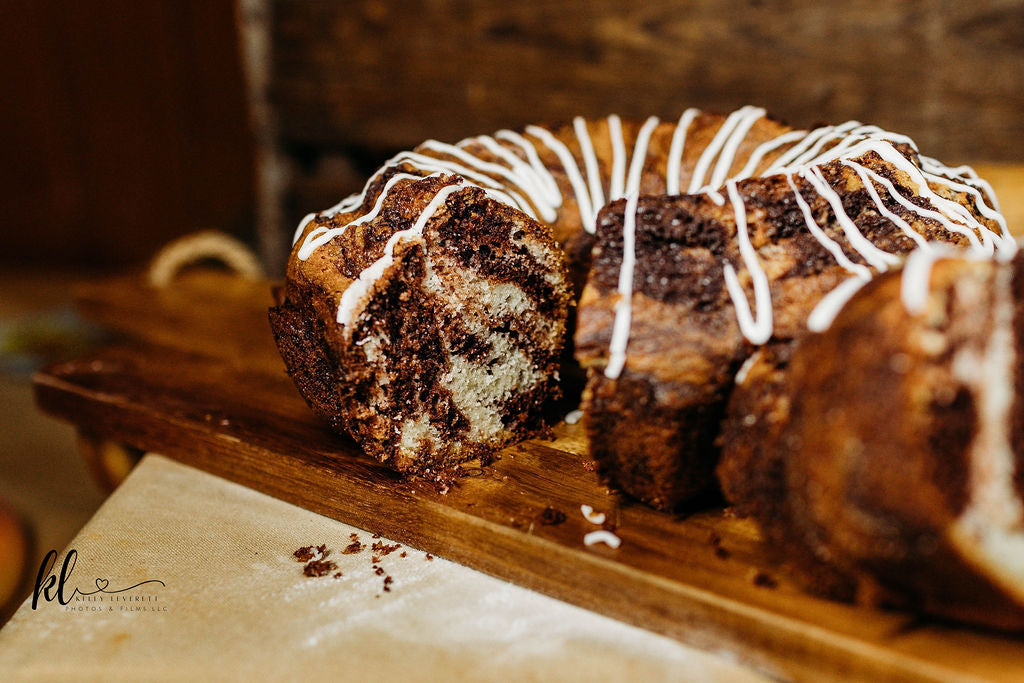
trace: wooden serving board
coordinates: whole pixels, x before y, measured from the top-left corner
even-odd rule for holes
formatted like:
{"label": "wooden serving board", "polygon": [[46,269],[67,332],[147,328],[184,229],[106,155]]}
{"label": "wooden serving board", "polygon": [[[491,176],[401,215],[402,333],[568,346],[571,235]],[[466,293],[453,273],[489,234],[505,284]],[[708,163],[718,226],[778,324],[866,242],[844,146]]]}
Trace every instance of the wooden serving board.
{"label": "wooden serving board", "polygon": [[[610,493],[588,466],[581,427],[560,424],[554,441],[529,441],[504,451],[501,460],[443,493],[425,482],[404,482],[360,453],[353,443],[332,434],[313,416],[291,383],[277,354],[266,318],[271,284],[246,282],[223,274],[197,273],[180,280],[171,289],[156,291],[129,277],[89,286],[78,297],[84,313],[122,334],[122,341],[89,357],[51,366],[34,377],[38,403],[46,411],[102,437],[160,453],[289,502],[578,605],[709,650],[729,653],[776,678],[820,679],[824,676],[871,680],[964,679],[1024,680],[1024,639],[923,620],[904,614],[858,608],[805,595],[765,561],[756,527],[717,508],[683,517],[660,513]],[[584,546],[583,535],[597,528],[581,516],[581,503],[605,512],[615,522],[622,547]],[[548,506],[566,513],[565,522],[544,525],[541,515]]]}

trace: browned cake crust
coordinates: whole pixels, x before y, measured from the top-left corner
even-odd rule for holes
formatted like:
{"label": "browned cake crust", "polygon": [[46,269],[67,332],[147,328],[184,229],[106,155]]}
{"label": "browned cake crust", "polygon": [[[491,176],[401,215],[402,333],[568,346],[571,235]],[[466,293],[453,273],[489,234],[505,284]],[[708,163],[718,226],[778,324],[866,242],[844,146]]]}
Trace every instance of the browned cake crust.
{"label": "browned cake crust", "polygon": [[[915,148],[902,137],[856,123],[797,132],[750,106],[726,116],[690,110],[677,121],[623,121],[613,117],[476,137],[451,146],[431,141],[394,158],[372,178],[362,194],[302,222],[289,261],[285,302],[270,315],[287,366],[310,405],[340,431],[348,431],[368,452],[400,469],[414,471],[482,456],[539,428],[541,405],[557,394],[556,374],[571,393],[586,370],[590,379],[584,406],[593,455],[622,489],[664,509],[708,488],[716,452],[713,441],[735,373],[754,346],[740,324],[722,276],[728,266],[736,270],[736,285],[751,302],[758,294],[739,250],[736,215],[721,193],[706,193],[737,175],[751,241],[770,282],[775,340],[791,339],[817,301],[850,274],[805,226],[805,217],[785,176],[757,179],[775,164],[807,158],[864,139],[882,140],[917,167]],[[924,239],[963,243],[966,237],[921,214],[934,208],[902,170],[869,153],[857,160],[879,179],[872,185],[884,197],[874,204],[859,175],[838,162],[822,164],[820,182],[835,190],[842,209],[873,247],[899,256],[915,245],[892,220],[893,216]],[[492,343],[476,344],[482,327],[529,351],[531,371],[521,370],[515,400],[502,407],[506,428],[493,438],[466,439],[481,421],[466,418],[465,391],[434,388],[464,374],[452,369],[452,357],[484,362],[500,377],[511,367]],[[615,201],[595,219],[604,202],[627,196],[688,192],[697,188],[706,194],[640,199],[637,217],[637,256],[628,357],[620,377],[604,378],[619,296],[616,283],[623,261],[624,200]],[[793,176],[807,211],[850,264],[873,271],[837,221],[834,208],[806,177]],[[472,303],[502,281],[526,291],[531,315],[513,328]],[[447,263],[444,307],[421,286],[438,270],[435,258]],[[361,345],[374,334],[403,341],[373,362]],[[938,185],[931,188],[976,215],[973,196]],[[575,350],[570,338],[577,314],[562,312],[569,294],[582,291]],[[385,256],[394,260],[365,287],[361,275]],[[388,245],[390,237],[418,225],[423,239]],[[918,212],[893,199],[878,183],[891,183]],[[566,344],[551,335],[559,325],[571,331]],[[471,330],[465,329],[463,304],[468,304]],[[433,445],[413,455],[422,438]],[[560,368],[550,358],[563,348]],[[431,201],[451,189],[440,205]]]}
{"label": "browned cake crust", "polygon": [[[292,258],[283,303],[270,311],[270,321],[290,375],[315,412],[336,429],[350,434],[369,454],[403,472],[438,475],[469,459],[488,460],[497,448],[543,430],[543,407],[559,395],[557,376],[569,296],[562,252],[543,225],[487,197],[481,188],[460,185],[455,177],[403,178],[396,186],[402,190],[384,196],[375,219],[354,225],[314,251],[307,259]],[[339,301],[360,274],[389,255],[393,261],[380,269],[343,324],[338,322]],[[329,217],[317,227],[329,229],[346,225],[371,209],[363,205],[352,212]],[[387,245],[397,231],[406,230],[424,215],[421,234]],[[397,169],[379,178],[380,188],[392,178]],[[372,207],[382,192],[366,195]]]}
{"label": "browned cake crust", "polygon": [[[501,438],[472,443],[461,437],[468,427],[453,395],[434,389],[449,369],[444,360],[454,349],[430,348],[459,323],[460,312],[439,321],[430,297],[420,297],[424,253],[401,249],[401,262],[380,279],[364,309],[396,323],[390,331],[405,343],[391,355],[408,359],[401,369],[391,364],[385,374],[399,375],[406,388],[393,388],[383,400],[373,398],[381,373],[355,344],[371,332],[360,317],[353,328],[336,323],[336,312],[347,288],[387,251],[388,238],[413,224],[442,186],[461,180],[467,187],[451,196],[441,211],[460,216],[446,221],[435,242],[428,238],[433,219],[428,222],[425,250],[445,251],[487,282],[514,282],[525,289],[541,317],[572,330],[576,311],[565,311],[570,292],[583,290],[594,239],[592,216],[616,187],[647,193],[664,191],[671,146],[678,122],[639,122],[609,118],[529,128],[516,135],[466,139],[456,147],[430,141],[393,159],[369,183],[357,202],[312,217],[299,228],[289,263],[284,301],[270,312],[271,324],[289,372],[312,409],[336,429],[354,437],[369,453],[401,470],[422,473],[475,457],[488,459],[497,448],[543,429],[542,407],[559,394],[559,380],[572,397],[582,390],[583,376],[573,358],[571,333],[555,341],[519,326],[516,339],[529,339],[530,356],[539,379],[507,407],[508,428]],[[687,125],[688,147],[678,156],[680,185],[688,182],[695,163],[727,117],[694,111]],[[411,455],[411,445],[402,446],[399,404],[413,394],[429,408],[433,448],[420,448],[422,457]],[[765,116],[752,123],[743,151],[790,129]],[[527,241],[547,252],[542,264],[514,256],[523,245],[509,244],[507,225],[518,224]],[[544,213],[545,193],[531,191],[546,172],[559,199]],[[542,168],[526,179],[509,161],[510,152],[523,164],[537,162]],[[312,250],[306,247],[327,229],[338,234]],[[534,212],[540,222],[509,206],[508,197],[525,199],[518,208]],[[343,226],[370,214],[374,219],[342,231]],[[478,226],[473,235],[459,233],[463,225]],[[473,356],[473,349],[459,348],[455,355]],[[496,164],[520,175],[495,171]]]}
{"label": "browned cake crust", "polygon": [[[625,367],[617,378],[605,376],[622,271],[626,208],[624,200],[611,205],[600,215],[593,265],[580,305],[576,342],[577,359],[590,370],[585,400],[587,429],[594,457],[626,492],[658,508],[669,509],[713,486],[712,471],[718,456],[714,441],[735,374],[756,347],[744,335],[722,271],[727,263],[736,269],[748,302],[757,298],[740,250],[735,205],[703,195],[639,198],[635,214],[635,258],[629,339]],[[806,227],[805,218],[786,175],[743,180],[734,187],[744,206],[748,237],[769,285],[772,305],[772,341],[783,342],[801,334],[815,305],[851,275]],[[846,216],[872,246],[893,255],[905,255],[917,246],[901,225],[883,215],[856,172],[837,160],[819,167],[824,181],[841,199]],[[840,248],[850,262],[875,272],[853,244],[829,202],[807,179],[795,174],[792,179],[821,231]],[[967,238],[885,196],[884,206],[926,240],[966,246]],[[922,206],[931,206],[908,179],[871,151],[858,160]],[[982,220],[966,195],[955,199]],[[899,151],[916,162],[916,153],[902,145]]]}
{"label": "browned cake crust", "polygon": [[812,591],[835,599],[853,600],[858,592],[857,582],[851,575],[820,559],[793,533],[789,521],[793,516],[790,497],[786,493],[784,461],[777,446],[781,430],[788,425],[791,395],[787,386],[789,365],[796,343],[789,340],[768,344],[756,351],[731,396],[717,445],[722,449],[716,472],[724,497],[732,504],[737,515],[756,519],[761,527],[765,547],[771,558]]}
{"label": "browned cake crust", "polygon": [[919,313],[909,313],[901,298],[902,278],[896,272],[877,279],[850,301],[827,332],[809,335],[781,355],[767,350],[733,393],[723,438],[724,450],[718,473],[726,496],[744,513],[759,521],[769,545],[810,589],[836,597],[855,597],[863,602],[906,605],[935,615],[1001,628],[1024,629],[1024,519],[1020,511],[1024,447],[1021,435],[1024,341],[1024,258],[1018,256],[1012,264],[942,260],[932,269],[927,307]]}

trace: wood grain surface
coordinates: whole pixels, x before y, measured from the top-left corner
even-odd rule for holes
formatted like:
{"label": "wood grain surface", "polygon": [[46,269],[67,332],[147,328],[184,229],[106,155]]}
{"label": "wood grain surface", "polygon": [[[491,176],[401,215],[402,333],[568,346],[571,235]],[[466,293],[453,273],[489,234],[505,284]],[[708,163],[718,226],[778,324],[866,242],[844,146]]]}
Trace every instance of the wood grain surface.
{"label": "wood grain surface", "polygon": [[[83,310],[122,335],[122,342],[89,357],[52,366],[35,376],[37,401],[44,410],[105,437],[157,452],[295,504],[553,596],[712,651],[725,652],[774,677],[812,680],[826,676],[865,680],[1024,680],[1024,642],[1012,637],[817,599],[801,592],[765,561],[758,532],[752,524],[715,507],[682,517],[660,513],[610,493],[589,466],[580,426],[558,425],[554,441],[529,441],[504,451],[501,460],[443,492],[425,482],[405,482],[361,454],[354,444],[329,432],[312,415],[292,385],[274,349],[266,318],[270,283],[247,283],[222,274],[199,273],[183,278],[168,290],[151,290],[132,277],[91,285],[79,292]],[[599,528],[582,518],[581,503],[606,513],[622,543],[618,549],[583,545],[584,534]],[[565,522],[552,525],[541,521],[548,506],[565,513]]]}
{"label": "wood grain surface", "polygon": [[1024,133],[1018,113],[1024,108],[1024,70],[1021,63],[1024,8],[1019,2],[1000,0],[830,3],[816,0],[652,0],[638,4],[609,0],[496,3],[467,0],[360,0],[344,3],[271,0],[273,56],[270,86],[284,144],[299,145],[308,153],[333,147],[404,148],[431,137],[447,141],[508,127],[578,115],[678,116],[689,105],[728,111],[753,102],[799,126],[857,118],[912,136],[926,152],[946,161],[973,159],[1019,161],[1024,155]]}
{"label": "wood grain surface", "polygon": [[256,44],[270,46],[250,69],[260,75],[256,109],[266,111],[268,124],[260,140],[261,207],[258,220],[262,255],[272,273],[283,273],[286,239],[302,216],[361,189],[366,177],[397,150],[411,148],[429,137],[452,143],[467,136],[581,115],[676,118],[689,106],[725,112],[753,103],[799,127],[858,119],[912,136],[926,153],[955,165],[971,159],[1015,163],[1024,159],[1024,59],[1024,4],[1015,0],[821,2],[817,0],[650,0],[646,2],[555,0],[521,3],[468,0],[353,0],[344,4],[303,0],[249,0],[260,8]]}

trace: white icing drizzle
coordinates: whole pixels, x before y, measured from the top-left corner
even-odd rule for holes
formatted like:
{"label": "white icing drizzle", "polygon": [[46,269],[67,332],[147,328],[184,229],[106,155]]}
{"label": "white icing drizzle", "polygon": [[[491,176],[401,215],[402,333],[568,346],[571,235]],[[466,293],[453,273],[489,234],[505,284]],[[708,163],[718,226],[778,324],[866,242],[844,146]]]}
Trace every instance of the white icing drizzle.
{"label": "white icing drizzle", "polygon": [[829,328],[838,314],[849,300],[868,282],[869,278],[855,276],[846,279],[820,300],[809,316],[807,322],[807,328],[813,332],[822,332]]}
{"label": "white icing drizzle", "polygon": [[913,251],[907,258],[901,276],[901,300],[906,310],[910,313],[916,315],[924,312],[930,292],[930,277],[933,266],[937,261],[967,255],[946,244],[930,244],[930,249],[921,249]]}
{"label": "white icing drizzle", "polygon": [[766,110],[758,108],[750,108],[738,121],[736,126],[726,140],[708,184],[712,188],[720,187],[728,177],[728,173],[734,163],[739,147],[755,123],[766,115]]}
{"label": "white icing drizzle", "polygon": [[804,217],[806,225],[809,231],[834,257],[839,265],[849,272],[864,278],[870,278],[870,269],[863,265],[853,263],[845,254],[840,245],[826,235],[817,224],[813,217],[809,206],[794,182],[792,175],[786,175],[788,182],[794,193],[795,199]]}
{"label": "white icing drizzle", "polygon": [[[501,202],[520,209],[536,219],[537,217],[530,205],[518,194],[497,180],[487,175],[481,166],[490,164],[481,160],[474,164],[479,170],[472,170],[466,166],[449,160],[441,159],[410,151],[398,153],[387,165],[408,162],[422,170],[456,175],[472,181],[488,191],[489,195]],[[432,140],[428,140],[421,144],[427,148],[455,150],[461,154],[466,153],[457,147]],[[478,159],[470,155],[465,155],[470,159]],[[452,152],[452,156],[459,157]]]}
{"label": "white icing drizzle", "polygon": [[582,514],[587,521],[599,525],[604,523],[606,519],[605,513],[599,512],[595,512],[592,506],[583,503],[580,507]]}
{"label": "white icing drizzle", "polygon": [[628,180],[625,189],[625,195],[620,195],[613,197],[614,200],[627,195],[639,193],[643,169],[651,136],[659,121],[658,117],[649,117],[639,130],[629,170]]}
{"label": "white icing drizzle", "polygon": [[731,263],[724,263],[724,273],[726,285],[735,308],[740,328],[745,337],[754,344],[759,345],[764,343],[771,337],[773,329],[773,313],[770,288],[766,274],[760,266],[756,252],[751,244],[747,230],[746,208],[737,188],[736,181],[730,181],[725,185],[734,209],[740,253],[751,279],[755,294],[756,320],[751,314],[749,304]]}
{"label": "white icing drizzle", "polygon": [[[850,168],[858,175],[877,211],[902,230],[918,247],[907,263],[902,282],[904,303],[911,312],[923,306],[928,294],[928,277],[932,262],[944,254],[957,253],[944,243],[930,243],[905,220],[886,206],[875,184],[885,189],[893,200],[917,215],[935,220],[950,232],[966,236],[971,247],[963,255],[970,258],[990,258],[994,252],[1002,261],[1012,257],[1017,247],[1000,214],[985,202],[985,198],[966,175],[974,172],[963,169],[948,169],[934,160],[929,161],[928,171],[917,167],[893,146],[893,141],[914,145],[907,139],[870,126],[846,124],[824,131],[814,131],[779,158],[769,170],[785,174],[809,231],[832,255],[838,264],[853,275],[823,297],[807,319],[807,327],[816,333],[828,329],[841,309],[871,277],[871,269],[849,260],[840,245],[828,237],[815,222],[810,208],[787,169],[790,163],[810,160],[814,164],[793,170],[807,180],[818,194],[828,202],[850,246],[874,269],[880,271],[903,262],[901,258],[878,248],[864,236],[845,212],[841,199],[824,178],[819,164],[835,160]],[[758,344],[770,337],[770,330],[754,321],[733,270],[728,263],[724,275],[744,335],[751,343]],[[893,183],[857,160],[871,151],[910,177],[918,194],[940,210],[919,206],[902,194]],[[961,204],[938,195],[928,185],[929,180],[972,196],[980,214],[1000,224],[1000,233],[995,233],[977,219]],[[757,259],[744,256],[744,260],[757,294],[757,281],[767,282]],[[731,193],[731,181],[727,184],[737,212],[738,241],[742,252],[749,243],[740,209]],[[837,139],[841,141],[822,152],[825,143]]]}
{"label": "white icing drizzle", "polygon": [[952,221],[945,215],[940,212],[918,206],[898,192],[892,182],[869,169],[862,166],[855,165],[875,182],[886,188],[890,196],[899,204],[923,217],[932,219],[940,223],[948,231],[966,236],[972,248],[982,249],[982,246],[973,230],[971,230],[960,224]]}
{"label": "white icing drizzle", "polygon": [[[759,175],[785,174],[809,232],[852,276],[825,297],[806,321],[812,329],[827,328],[847,300],[871,275],[871,269],[882,271],[901,262],[900,257],[877,248],[845,213],[839,195],[829,186],[819,167],[836,159],[858,175],[877,210],[920,247],[907,265],[903,300],[916,306],[927,293],[926,258],[937,258],[936,249],[903,218],[885,206],[879,187],[902,207],[968,239],[971,256],[1009,259],[1017,250],[990,185],[968,166],[951,168],[930,157],[920,156],[920,168],[893,146],[902,143],[917,151],[912,139],[854,121],[807,131],[789,131],[757,145],[738,172],[729,176],[739,150],[765,111],[749,105],[729,114],[695,162],[687,192],[702,192],[719,207],[727,201],[720,190],[724,185],[735,212],[740,253],[754,288],[754,315],[731,262],[724,265],[725,280],[743,335],[754,344],[764,343],[772,334],[772,312],[769,282],[747,233],[746,210],[735,183],[754,174],[767,156],[784,149]],[[361,193],[350,195],[328,210],[305,216],[296,229],[293,246],[303,239],[296,256],[303,260],[350,227],[367,223],[379,215],[387,197],[399,182],[451,174],[458,182],[440,189],[411,229],[392,234],[380,259],[364,270],[343,294],[337,320],[345,325],[359,302],[390,264],[399,241],[420,233],[428,220],[450,194],[469,184],[482,188],[488,196],[551,224],[565,200],[553,173],[541,160],[537,144],[543,145],[557,157],[576,199],[583,228],[592,234],[606,194],[588,123],[579,116],[572,123],[583,166],[571,149],[547,129],[529,125],[523,134],[507,130],[462,141],[454,145],[428,140],[419,148],[439,156],[410,151],[398,153],[368,180]],[[606,377],[617,378],[625,365],[631,322],[632,283],[634,278],[637,198],[651,138],[660,121],[652,116],[641,126],[628,156],[621,119],[614,114],[607,118],[612,155],[607,199],[628,198],[623,224],[623,254]],[[809,206],[792,179],[798,172],[831,207],[849,245],[866,263],[856,263],[816,224]],[[665,171],[666,193],[679,194],[682,160],[690,127],[701,112],[690,108],[680,116],[673,131]],[[341,227],[307,229],[317,218],[355,211],[365,204],[370,188],[388,169],[404,164],[413,170],[394,174],[379,192],[371,210]],[[872,152],[910,178],[917,194],[935,208],[920,207],[893,184],[859,160]],[[979,215],[1001,226],[995,233],[961,204],[937,194],[928,183],[970,196]],[[490,161],[470,151],[473,144],[487,150]]]}
{"label": "white icing drizzle", "polygon": [[837,126],[828,126],[816,129],[807,135],[802,142],[795,146],[777,159],[772,168],[779,167],[808,165],[815,162],[825,145],[835,140],[840,140],[828,150],[837,152],[843,149],[843,145],[850,140],[859,140],[853,132],[859,129],[859,122],[851,121]]}
{"label": "white icing drizzle", "polygon": [[[482,146],[509,165],[508,169],[498,164],[477,165],[482,169],[499,175],[518,185],[537,209],[544,221],[553,222],[557,217],[557,209],[561,204],[561,195],[553,178],[544,166],[537,161],[538,166],[525,162],[510,150],[497,142],[495,138],[488,136],[480,136],[460,142],[458,147],[474,142]],[[534,149],[534,159],[536,154]]]}
{"label": "white icing drizzle", "polygon": [[785,169],[804,153],[814,142],[831,132],[834,128],[828,125],[827,127],[819,128],[809,132],[805,132],[801,140],[796,144],[778,157],[766,171],[763,175],[769,175],[773,173],[781,172]]}
{"label": "white icing drizzle", "polygon": [[456,178],[455,184],[444,186],[429,202],[412,227],[392,234],[385,246],[383,255],[376,261],[360,273],[359,277],[346,288],[342,295],[337,314],[337,323],[344,325],[349,325],[356,307],[369,291],[372,286],[394,261],[394,252],[398,242],[404,239],[421,235],[426,224],[451,194],[465,188],[461,178]]}
{"label": "white icing drizzle", "polygon": [[598,162],[593,147],[593,143],[585,119],[577,116],[572,123],[578,140],[586,169],[591,202],[592,215],[595,219],[598,212],[605,203],[603,190]]}
{"label": "white icing drizzle", "polygon": [[993,202],[992,208],[987,204],[979,189],[963,182],[959,182],[941,175],[925,172],[924,176],[930,181],[944,185],[955,191],[964,192],[973,196],[975,200],[974,204],[978,211],[985,217],[998,223],[1001,229],[1001,233],[997,238],[1000,251],[999,257],[1004,259],[1011,256],[1015,249],[1008,251],[1007,247],[1011,244],[1015,247],[1017,242],[1009,230],[1005,218],[999,211],[991,189],[987,182],[978,179],[974,182],[982,183],[989,188],[988,192]]}
{"label": "white icing drizzle", "polygon": [[621,539],[614,534],[606,530],[598,530],[587,533],[584,537],[584,544],[589,547],[598,543],[603,543],[616,550],[621,544]]}
{"label": "white icing drizzle", "polygon": [[860,165],[844,159],[839,162],[851,168],[856,172],[879,212],[903,230],[906,235],[916,242],[919,248],[927,248],[927,242],[925,238],[911,227],[908,223],[899,216],[888,209],[884,204],[874,185],[873,178],[877,178],[889,191],[891,196],[896,194],[895,187],[887,180],[870,170]]}
{"label": "white icing drizzle", "polygon": [[[541,187],[551,206],[560,207],[562,203],[562,196],[555,179],[550,171],[540,159],[535,146],[520,134],[510,130],[501,130],[496,133],[494,138],[512,143],[522,149],[527,158],[530,167],[535,174]],[[480,136],[484,140],[489,140],[488,136]]]}
{"label": "white icing drizzle", "polygon": [[577,162],[568,147],[554,136],[549,130],[535,126],[528,126],[525,132],[540,139],[550,150],[554,152],[563,166],[576,198],[583,228],[590,233],[594,233],[596,228],[596,217],[591,200]]}
{"label": "white icing drizzle", "polygon": [[[884,161],[892,164],[908,175],[917,187],[918,194],[932,203],[937,209],[944,210],[954,218],[959,218],[961,223],[968,228],[967,232],[960,230],[970,239],[972,248],[978,248],[978,240],[973,230],[979,230],[981,238],[981,248],[986,251],[986,256],[992,256],[994,239],[999,237],[971,215],[967,209],[958,203],[939,196],[928,186],[927,179],[917,167],[891,146],[877,146],[868,150],[877,153]],[[947,226],[953,224],[939,212],[911,208],[921,214],[940,220]]]}
{"label": "white icing drizzle", "polygon": [[626,155],[621,120],[617,115],[608,116],[609,133],[613,152],[610,191],[610,195],[613,200],[623,196],[625,191]]}
{"label": "white icing drizzle", "polygon": [[849,244],[872,266],[878,270],[885,271],[889,265],[900,264],[900,258],[878,248],[862,234],[856,225],[845,212],[841,198],[828,184],[818,167],[809,167],[800,174],[810,182],[815,189],[831,206],[837,221],[842,228]]}
{"label": "white icing drizzle", "polygon": [[627,199],[623,223],[623,253],[618,282],[618,298],[615,304],[615,315],[609,351],[609,359],[604,374],[608,379],[618,379],[625,364],[626,354],[631,326],[631,311],[633,279],[635,264],[635,228],[638,196],[632,193]]}
{"label": "white icing drizzle", "polygon": [[758,349],[745,360],[738,371],[735,376],[735,385],[742,385],[745,381],[750,371],[756,363],[761,354],[761,349]]}
{"label": "white icing drizzle", "polygon": [[[984,191],[991,203],[991,207],[998,215],[1001,210],[993,188],[987,181],[980,177],[974,169],[966,165],[953,168],[945,165],[934,158],[923,155],[918,155],[923,169],[927,173],[939,175],[947,179],[960,181],[969,185]],[[984,199],[979,197],[979,201],[984,203]],[[1002,221],[1001,213],[998,220]]]}
{"label": "white icing drizzle", "polygon": [[679,181],[681,162],[688,130],[694,120],[700,113],[699,109],[689,108],[681,115],[672,137],[666,169],[666,193],[672,195],[679,194]]}
{"label": "white icing drizzle", "polygon": [[738,180],[747,178],[752,176],[765,156],[769,153],[788,143],[803,139],[808,133],[808,131],[792,131],[781,135],[758,146],[751,154],[746,165],[743,168],[734,178]]}
{"label": "white icing drizzle", "polygon": [[[379,195],[375,204],[371,211],[341,227],[328,229],[323,227],[317,227],[307,235],[297,254],[299,259],[306,260],[310,257],[315,249],[342,234],[350,227],[368,222],[378,215],[382,207],[388,191],[401,180],[421,180],[423,177],[404,173],[395,173],[387,182]],[[432,178],[440,174],[432,174]]]}
{"label": "white icing drizzle", "polygon": [[[764,116],[766,112],[759,108],[747,106],[736,111],[728,116],[701,155],[694,169],[688,191],[691,194],[701,191],[705,184],[704,179],[713,160],[722,152],[721,157],[718,161],[719,165],[725,164],[726,171],[722,173],[723,179],[732,162],[739,144],[755,121]],[[708,183],[708,189],[713,189],[722,183],[712,183]],[[732,151],[731,155],[727,152],[730,147]],[[737,138],[734,145],[732,138]]]}

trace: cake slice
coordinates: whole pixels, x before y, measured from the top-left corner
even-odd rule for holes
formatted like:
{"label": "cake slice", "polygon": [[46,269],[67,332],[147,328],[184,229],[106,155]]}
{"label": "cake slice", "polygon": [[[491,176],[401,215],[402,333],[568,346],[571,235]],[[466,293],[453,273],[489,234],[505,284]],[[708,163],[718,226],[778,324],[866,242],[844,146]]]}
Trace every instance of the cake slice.
{"label": "cake slice", "polygon": [[289,373],[313,410],[339,431],[347,432],[373,457],[402,472],[443,477],[457,465],[475,458],[487,462],[501,447],[544,430],[543,407],[558,396],[558,369],[570,294],[563,253],[546,227],[458,176],[436,173],[425,176],[398,165],[378,174],[356,204],[322,217],[295,247],[282,302],[270,312],[271,325]]}
{"label": "cake slice", "polygon": [[718,474],[728,500],[760,524],[769,548],[810,589],[830,596],[907,607],[946,617],[1001,628],[1024,629],[1024,325],[1024,255],[1008,263],[949,258],[934,250],[914,252],[902,272],[883,275],[857,292],[826,331],[807,335],[782,355],[766,347],[732,393]]}
{"label": "cake slice", "polygon": [[904,256],[926,241],[961,246],[983,257],[1016,249],[1003,221],[973,178],[919,155],[910,144],[879,139],[845,141],[814,165],[772,168],[765,177],[726,182],[722,188],[689,195],[632,197],[613,203],[599,214],[592,268],[579,305],[575,343],[576,357],[588,373],[583,417],[593,457],[619,488],[656,508],[671,509],[715,488],[713,472],[719,454],[715,442],[736,377],[754,352],[767,343],[786,343],[819,324],[850,293],[881,272],[899,266]]}

